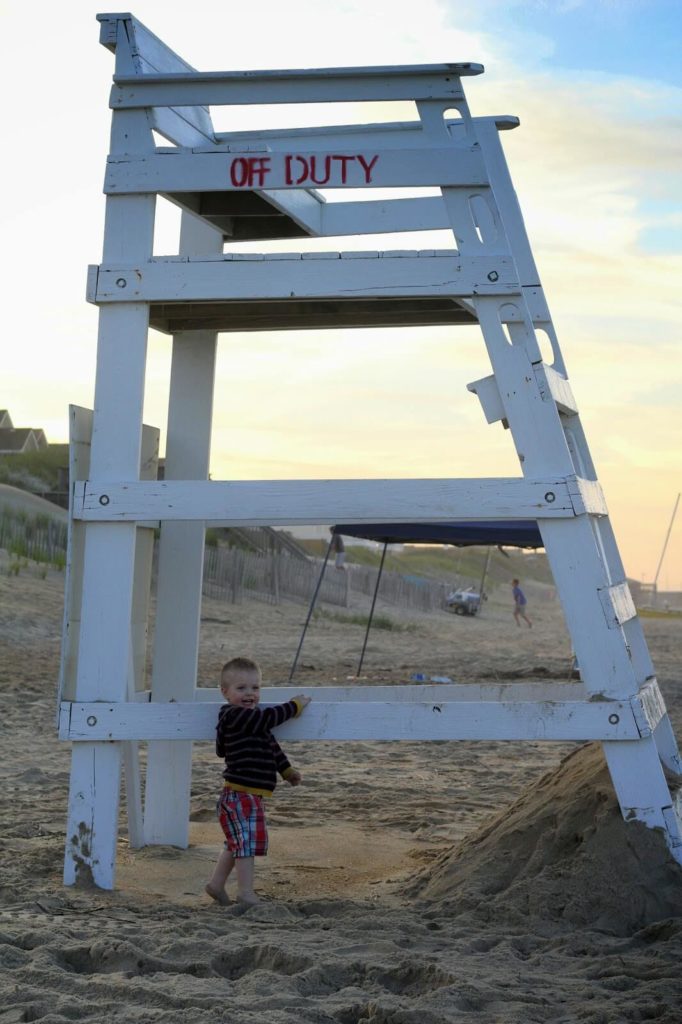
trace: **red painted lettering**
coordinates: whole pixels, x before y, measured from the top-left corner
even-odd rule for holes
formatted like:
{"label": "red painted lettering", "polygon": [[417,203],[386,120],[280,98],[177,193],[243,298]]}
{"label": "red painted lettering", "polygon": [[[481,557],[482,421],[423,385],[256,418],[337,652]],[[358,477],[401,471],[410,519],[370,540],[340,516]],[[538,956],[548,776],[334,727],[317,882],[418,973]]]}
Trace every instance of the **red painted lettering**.
{"label": "red painted lettering", "polygon": [[341,162],[341,183],[346,185],[347,179],[347,167],[348,163],[353,161],[356,157],[344,155],[333,155],[332,160]]}
{"label": "red painted lettering", "polygon": [[262,187],[270,170],[270,157],[254,157],[250,159],[250,184],[254,184],[256,178],[258,179],[256,184]]}
{"label": "red painted lettering", "polygon": [[300,175],[294,182],[294,184],[300,184],[308,177],[309,173],[309,166],[308,161],[304,158],[300,156],[294,156],[293,159],[297,161],[303,165],[303,169]]}
{"label": "red painted lettering", "polygon": [[293,184],[293,178],[291,170],[291,164],[293,157],[288,154],[285,157],[285,183],[289,185]]}
{"label": "red painted lettering", "polygon": [[318,185],[324,185],[328,183],[331,175],[331,155],[326,155],[324,159],[324,178],[320,178],[316,176],[317,168],[317,162],[318,158],[315,154],[310,157],[310,176],[313,182]]}
{"label": "red painted lettering", "polygon": [[249,164],[247,160],[241,156],[232,160],[230,171],[230,177],[232,185],[236,187],[242,187],[247,184],[250,184],[249,177]]}
{"label": "red painted lettering", "polygon": [[363,154],[357,154],[357,160],[359,161],[365,172],[365,180],[366,184],[371,184],[371,173],[378,159],[378,155],[374,156],[368,164]]}
{"label": "red painted lettering", "polygon": [[230,169],[230,178],[233,186],[238,188],[245,187],[263,186],[271,168],[271,162],[269,157],[238,157],[233,159]]}

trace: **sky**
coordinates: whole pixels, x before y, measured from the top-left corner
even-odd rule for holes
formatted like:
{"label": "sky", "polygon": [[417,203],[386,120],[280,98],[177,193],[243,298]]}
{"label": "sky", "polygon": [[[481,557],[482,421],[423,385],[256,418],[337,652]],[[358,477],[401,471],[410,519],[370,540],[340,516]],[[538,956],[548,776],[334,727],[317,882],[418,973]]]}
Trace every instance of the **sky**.
{"label": "sky", "polygon": [[[682,2],[678,0],[347,0],[263,0],[256,6],[205,0],[137,0],[132,9],[139,19],[200,71],[473,61],[486,65],[485,75],[463,80],[473,115],[515,114],[522,126],[504,136],[504,146],[568,371],[629,576],[653,580],[677,493],[682,490],[681,225]],[[93,405],[98,310],[85,302],[86,266],[100,261],[104,210],[102,186],[110,120],[108,101],[114,57],[99,45],[95,13],[107,7],[91,0],[74,0],[55,16],[53,4],[0,0],[0,73],[5,96],[21,97],[3,111],[6,148],[1,167],[5,302],[0,405],[9,409],[15,426],[42,426],[51,442],[68,440],[68,404]],[[211,469],[213,479],[519,476],[518,463],[509,433],[487,422],[465,384],[491,372],[479,330],[442,328],[381,331],[324,331],[222,335],[219,344]],[[368,115],[358,104],[326,110],[213,111],[217,129],[361,121]],[[163,428],[167,414],[170,338],[150,331],[144,421]],[[661,589],[682,589],[682,513],[675,522],[658,582]],[[179,213],[163,201],[157,213],[156,253],[176,252]],[[332,249],[407,247],[367,238],[296,243],[296,248]],[[374,105],[370,119],[413,119],[413,106]],[[442,233],[409,239],[410,248],[450,247],[452,238]]]}

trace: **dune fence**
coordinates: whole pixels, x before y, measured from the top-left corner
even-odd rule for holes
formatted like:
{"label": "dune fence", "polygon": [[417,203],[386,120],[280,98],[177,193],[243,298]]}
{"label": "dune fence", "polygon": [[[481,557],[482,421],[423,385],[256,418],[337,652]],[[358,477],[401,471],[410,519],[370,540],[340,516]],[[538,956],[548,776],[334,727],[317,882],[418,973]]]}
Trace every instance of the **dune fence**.
{"label": "dune fence", "polygon": [[29,559],[35,562],[49,563],[60,568],[65,564],[67,541],[67,524],[55,520],[46,515],[33,515],[9,505],[1,505],[0,510],[0,548],[6,550],[10,556],[20,559]]}
{"label": "dune fence", "polygon": [[[203,590],[204,595],[231,603],[239,603],[246,597],[274,604],[287,601],[309,602],[317,585],[322,563],[319,559],[302,560],[283,553],[253,553],[234,548],[207,547],[205,551]],[[385,603],[426,613],[445,608],[445,598],[451,588],[445,584],[414,577],[408,578],[392,572],[383,572],[379,589],[379,598]],[[318,602],[349,608],[354,598],[361,596],[371,599],[375,589],[378,573],[378,568],[347,564],[342,572],[328,562],[318,596]]]}
{"label": "dune fence", "polygon": [[[250,552],[239,548],[206,545],[204,559],[203,594],[228,603],[240,603],[245,599],[256,600],[276,605],[284,601],[309,603],[317,585],[322,563],[320,559],[300,559],[283,552]],[[16,559],[28,559],[61,567],[65,565],[67,545],[67,524],[7,506],[0,506],[0,546]],[[445,608],[445,599],[450,586],[418,577],[406,577],[394,572],[383,572],[378,594],[381,601],[394,606],[427,613]],[[365,598],[370,601],[375,591],[378,573],[378,568],[347,563],[342,572],[328,562],[318,595],[318,602],[348,608],[352,602]]]}

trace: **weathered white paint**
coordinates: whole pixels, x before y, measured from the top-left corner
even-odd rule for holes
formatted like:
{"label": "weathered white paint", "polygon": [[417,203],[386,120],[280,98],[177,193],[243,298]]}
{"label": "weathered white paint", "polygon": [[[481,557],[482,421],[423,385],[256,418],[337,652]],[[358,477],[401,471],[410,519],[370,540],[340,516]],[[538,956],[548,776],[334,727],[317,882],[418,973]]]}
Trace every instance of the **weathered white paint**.
{"label": "weathered white paint", "polygon": [[[439,683],[363,685],[359,684],[344,686],[306,686],[304,691],[316,701],[340,703],[362,701],[399,702],[512,702],[517,703],[527,701],[539,703],[544,700],[559,702],[585,701],[588,697],[582,683],[557,683],[549,681],[523,683],[449,684]],[[279,703],[291,699],[302,692],[301,685],[264,686],[261,691],[262,703]],[[219,702],[223,699],[218,688],[198,687],[195,692],[195,700]]]}
{"label": "weathered white paint", "polygon": [[[546,740],[559,741],[599,739],[636,741],[640,734],[632,708],[628,702],[549,701],[493,702],[429,700],[425,702],[353,700],[323,702],[315,698],[300,718],[287,722],[276,731],[283,740],[363,741],[368,740]],[[127,739],[214,740],[219,704],[201,701],[188,703],[144,704],[125,702],[117,704],[95,703],[66,705],[62,737],[74,741]]]}
{"label": "weathered white paint", "polygon": [[209,520],[232,524],[261,524],[265,525],[390,522],[440,522],[449,520],[563,518],[577,515],[575,505],[579,498],[582,514],[591,497],[560,479],[528,480],[509,478],[484,479],[275,481],[167,481],[100,484],[94,481],[78,482],[74,498],[74,516],[88,521]]}
{"label": "weathered white paint", "polygon": [[106,194],[175,193],[202,191],[279,190],[322,187],[326,189],[359,188],[433,187],[439,185],[473,188],[487,185],[487,175],[479,150],[473,147],[457,148],[452,146],[407,150],[386,150],[371,148],[358,152],[352,149],[280,152],[189,152],[185,150],[156,152],[139,158],[110,158],[105,177]]}
{"label": "weathered white paint", "polygon": [[478,64],[452,64],[401,66],[378,66],[292,70],[216,72],[175,75],[116,75],[110,98],[110,106],[115,110],[194,105],[255,104],[314,102],[318,103],[381,100],[397,100],[442,99],[453,105],[464,98],[459,77],[480,74],[484,68]]}
{"label": "weathered white paint", "polygon": [[[216,133],[216,145],[209,147],[208,151],[219,149],[225,152],[245,151],[251,148],[258,151],[289,151],[294,149],[315,150],[319,148],[334,149],[352,146],[404,149],[419,148],[430,144],[421,120],[408,121],[258,130],[254,131],[243,130]],[[470,117],[467,124],[460,118],[444,117],[443,108],[439,108],[439,116],[443,126],[441,141],[449,137],[455,145],[470,145],[469,135],[477,136],[482,125],[489,122],[501,131],[513,129],[519,126],[519,119],[511,115],[475,117]]]}
{"label": "weathered white paint", "polygon": [[229,302],[250,299],[286,299],[337,296],[341,298],[389,298],[395,296],[435,296],[512,295],[519,289],[516,271],[508,257],[493,255],[465,260],[453,253],[427,253],[412,255],[385,253],[363,254],[350,257],[339,253],[311,253],[302,258],[286,259],[257,254],[228,255],[212,260],[190,260],[159,258],[135,265],[104,265],[99,268],[95,294],[89,297],[91,302],[114,304],[136,302],[215,301]]}
{"label": "weathered white paint", "polygon": [[[152,687],[152,702],[193,699],[198,656],[205,528],[202,522],[181,523],[164,520],[160,534]],[[215,332],[197,331],[174,336],[166,450],[165,475],[167,480],[207,479],[209,466],[216,346]],[[145,802],[145,838],[147,843],[186,847],[189,842],[189,812],[191,777],[191,742],[149,742]],[[197,218],[183,212],[179,252],[186,254],[222,252],[222,236]]]}
{"label": "weathered white paint", "polygon": [[[125,700],[129,676],[136,532],[135,524],[93,524],[86,527],[76,693],[77,700]],[[149,313],[147,304],[132,302],[122,306],[100,310],[95,401],[91,444],[90,473],[95,480],[139,477],[146,354]],[[121,748],[108,745],[73,753],[71,773],[64,878],[71,884],[82,874],[90,874],[101,888],[113,888],[121,769]],[[152,256],[155,196],[108,197],[105,217],[104,260],[119,260],[126,251],[143,261]],[[142,136],[141,114],[118,115],[112,128],[112,148],[129,145]]]}
{"label": "weathered white paint", "polygon": [[[129,14],[98,14],[97,19],[100,23],[100,43],[117,55],[116,68],[118,73],[131,73],[136,75],[168,72],[173,73],[190,73],[195,70],[140,22]],[[205,145],[214,138],[213,128],[207,107],[182,104],[178,109],[158,107],[150,109],[150,127],[179,146]]]}
{"label": "weathered white paint", "polygon": [[599,596],[604,610],[604,614],[609,628],[614,629],[636,616],[637,612],[627,582],[623,582],[599,589]]}

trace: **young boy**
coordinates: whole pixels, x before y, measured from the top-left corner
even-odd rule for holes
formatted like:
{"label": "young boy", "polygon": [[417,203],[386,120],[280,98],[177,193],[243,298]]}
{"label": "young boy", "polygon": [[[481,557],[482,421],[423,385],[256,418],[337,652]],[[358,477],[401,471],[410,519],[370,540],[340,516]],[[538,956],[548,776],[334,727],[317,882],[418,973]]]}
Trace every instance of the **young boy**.
{"label": "young boy", "polygon": [[227,702],[220,710],[216,734],[216,755],[225,759],[224,790],[217,806],[218,817],[225,836],[225,847],[205,888],[206,893],[220,904],[230,903],[224,886],[234,867],[237,877],[238,901],[248,906],[260,902],[254,891],[254,857],[267,854],[268,839],[263,800],[274,793],[278,773],[292,786],[300,785],[301,775],[291,765],[270,731],[290,718],[299,716],[310,701],[310,697],[300,695],[282,704],[260,708],[261,671],[257,663],[247,658],[238,657],[224,664],[221,675],[221,691]]}
{"label": "young boy", "polygon": [[511,581],[514,604],[514,618],[518,628],[520,624],[519,618],[523,618],[529,628],[532,628],[532,623],[526,613],[527,609],[527,600],[520,586],[520,581],[516,578]]}

